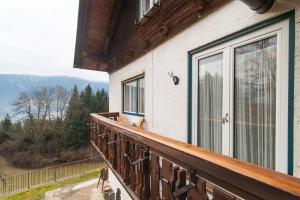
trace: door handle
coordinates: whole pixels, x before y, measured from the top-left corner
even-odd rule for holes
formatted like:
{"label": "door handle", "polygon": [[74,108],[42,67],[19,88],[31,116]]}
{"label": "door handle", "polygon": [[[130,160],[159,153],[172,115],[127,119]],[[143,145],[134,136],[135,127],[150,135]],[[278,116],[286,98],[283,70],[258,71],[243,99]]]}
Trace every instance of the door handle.
{"label": "door handle", "polygon": [[222,118],[222,123],[225,124],[227,122],[229,122],[229,115],[230,114],[226,113],[225,117]]}

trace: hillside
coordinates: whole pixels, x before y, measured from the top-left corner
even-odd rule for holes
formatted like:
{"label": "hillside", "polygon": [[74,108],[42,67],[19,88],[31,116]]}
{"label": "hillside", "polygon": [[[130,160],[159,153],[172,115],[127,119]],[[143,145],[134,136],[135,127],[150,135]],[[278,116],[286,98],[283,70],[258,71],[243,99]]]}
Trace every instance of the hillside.
{"label": "hillside", "polygon": [[85,88],[87,84],[90,84],[93,90],[102,89],[108,90],[108,82],[103,82],[89,81],[77,78],[64,76],[47,76],[49,77],[44,76],[24,75],[20,75],[0,74],[0,116],[6,113],[13,113],[13,108],[11,105],[16,99],[21,92],[28,91],[36,87],[49,87],[62,86],[70,90],[74,87],[75,83],[77,85],[79,90],[81,90]]}

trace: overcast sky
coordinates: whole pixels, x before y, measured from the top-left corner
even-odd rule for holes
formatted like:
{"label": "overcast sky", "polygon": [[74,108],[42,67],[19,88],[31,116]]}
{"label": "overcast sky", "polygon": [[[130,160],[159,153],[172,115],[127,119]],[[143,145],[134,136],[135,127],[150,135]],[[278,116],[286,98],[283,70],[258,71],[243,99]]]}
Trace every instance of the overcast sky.
{"label": "overcast sky", "polygon": [[84,70],[73,69],[73,61],[75,44],[77,20],[78,8],[78,0],[0,0],[0,74],[16,74],[53,75],[62,75],[78,77],[85,79],[102,81],[108,79],[107,73]]}

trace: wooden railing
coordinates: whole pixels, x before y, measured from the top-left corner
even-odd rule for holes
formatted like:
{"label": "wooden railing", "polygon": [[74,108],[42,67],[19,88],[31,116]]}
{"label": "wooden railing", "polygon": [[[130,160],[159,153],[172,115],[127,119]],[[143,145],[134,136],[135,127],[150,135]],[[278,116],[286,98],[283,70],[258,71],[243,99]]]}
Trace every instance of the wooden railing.
{"label": "wooden railing", "polygon": [[91,142],[99,153],[105,160],[112,171],[133,199],[147,199],[156,200],[163,199],[170,200],[174,199],[205,200],[211,199],[215,200],[224,199],[258,199],[285,200],[300,199],[300,179],[267,169],[263,168],[229,157],[222,155],[188,144],[131,126],[119,123],[106,117],[117,119],[118,113],[91,114]]}

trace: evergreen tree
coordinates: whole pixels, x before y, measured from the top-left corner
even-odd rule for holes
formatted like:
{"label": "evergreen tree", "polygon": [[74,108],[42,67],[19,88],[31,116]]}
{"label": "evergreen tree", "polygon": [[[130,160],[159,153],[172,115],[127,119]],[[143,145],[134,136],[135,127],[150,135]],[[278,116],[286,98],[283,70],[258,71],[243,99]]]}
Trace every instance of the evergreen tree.
{"label": "evergreen tree", "polygon": [[89,113],[88,109],[84,103],[79,95],[79,93],[77,87],[75,86],[72,92],[66,116],[65,143],[66,147],[74,148],[80,148],[80,147],[85,145],[88,140],[88,129],[87,125]]}
{"label": "evergreen tree", "polygon": [[5,141],[5,140],[9,138],[8,133],[11,129],[12,127],[12,123],[9,115],[7,113],[6,115],[2,121],[1,122],[0,137],[0,144]]}
{"label": "evergreen tree", "polygon": [[108,96],[107,92],[103,89],[101,91],[97,90],[96,94],[94,98],[95,98],[95,108],[94,112],[108,112]]}
{"label": "evergreen tree", "polygon": [[18,121],[14,124],[13,128],[14,126],[14,132],[18,133],[22,133],[23,131],[23,127],[21,122],[19,121]]}
{"label": "evergreen tree", "polygon": [[7,132],[11,130],[12,124],[10,116],[7,114],[6,115],[4,118],[4,119],[1,124],[2,130],[5,132]]}
{"label": "evergreen tree", "polygon": [[85,91],[82,91],[80,96],[83,102],[87,107],[89,111],[89,112],[93,112],[95,109],[94,103],[93,92],[91,87],[89,83],[84,90]]}

